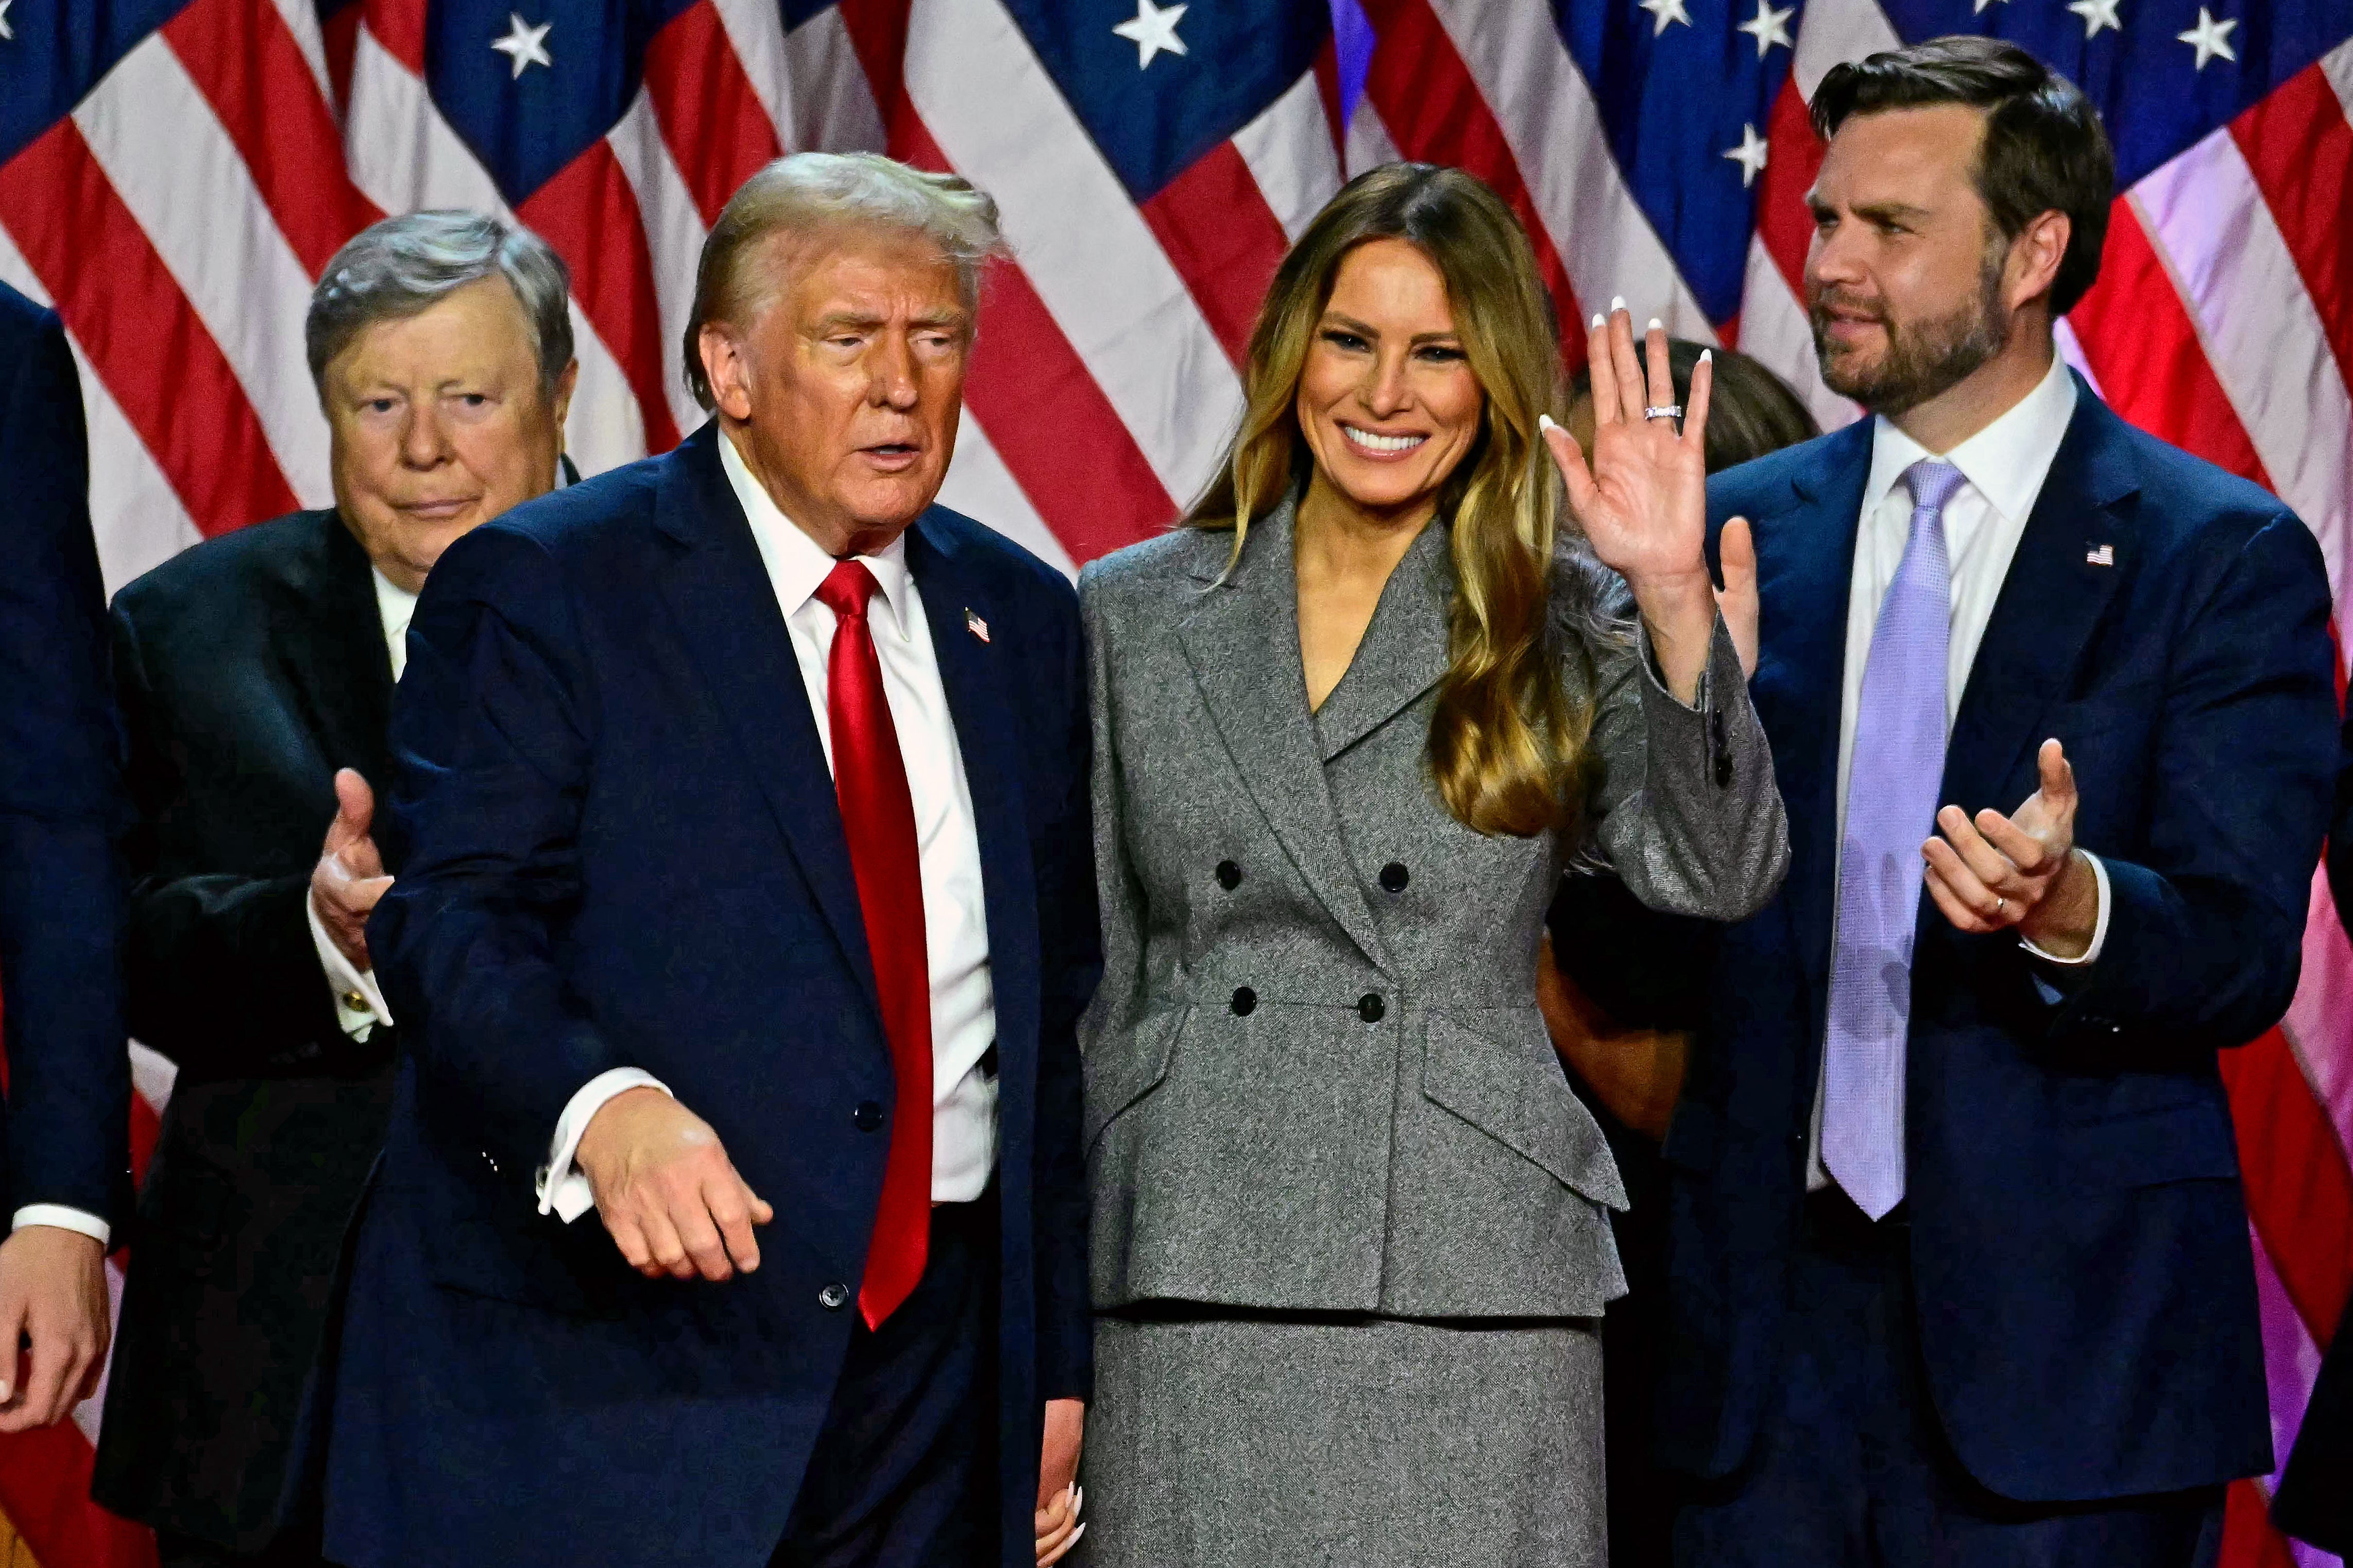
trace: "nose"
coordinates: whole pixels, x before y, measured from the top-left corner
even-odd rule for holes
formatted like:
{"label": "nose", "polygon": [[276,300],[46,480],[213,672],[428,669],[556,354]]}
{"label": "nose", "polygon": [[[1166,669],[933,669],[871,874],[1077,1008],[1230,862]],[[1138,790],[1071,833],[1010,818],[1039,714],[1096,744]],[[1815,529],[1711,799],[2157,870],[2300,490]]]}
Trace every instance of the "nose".
{"label": "nose", "polygon": [[430,469],[438,466],[450,456],[450,447],[437,402],[428,399],[411,405],[399,446],[404,465],[419,469]]}
{"label": "nose", "polygon": [[913,345],[902,337],[886,333],[879,338],[871,353],[870,401],[879,406],[886,406],[902,413],[913,409],[919,398],[919,383]]}
{"label": "nose", "polygon": [[1366,384],[1360,393],[1360,399],[1370,415],[1377,419],[1386,419],[1400,414],[1411,405],[1412,396],[1408,384],[1406,353],[1401,350],[1383,349],[1368,370]]}
{"label": "nose", "polygon": [[1806,272],[1816,291],[1831,287],[1854,287],[1867,281],[1859,225],[1850,222],[1836,225],[1826,232],[1818,226],[1810,244]]}

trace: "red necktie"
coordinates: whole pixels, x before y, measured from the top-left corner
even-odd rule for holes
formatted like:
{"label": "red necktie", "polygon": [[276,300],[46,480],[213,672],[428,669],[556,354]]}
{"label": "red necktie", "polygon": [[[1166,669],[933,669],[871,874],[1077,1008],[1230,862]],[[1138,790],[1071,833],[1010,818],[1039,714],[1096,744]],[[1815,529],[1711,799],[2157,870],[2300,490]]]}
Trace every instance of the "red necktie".
{"label": "red necktie", "polygon": [[925,1269],[931,1207],[934,1069],[927,952],[917,832],[909,784],[869,623],[868,604],[880,586],[867,568],[856,560],[840,560],[814,595],[839,619],[828,667],[828,716],[836,787],[897,1083],[884,1182],[859,1301],[869,1329],[880,1326],[911,1293]]}

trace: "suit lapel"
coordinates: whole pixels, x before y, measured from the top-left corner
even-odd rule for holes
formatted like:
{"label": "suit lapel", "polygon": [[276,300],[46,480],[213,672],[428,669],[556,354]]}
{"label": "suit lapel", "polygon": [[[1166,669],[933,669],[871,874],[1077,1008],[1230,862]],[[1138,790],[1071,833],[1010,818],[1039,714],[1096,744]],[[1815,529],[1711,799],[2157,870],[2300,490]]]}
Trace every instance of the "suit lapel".
{"label": "suit lapel", "polygon": [[2138,484],[2117,417],[2079,382],[2077,405],[2009,567],[1963,693],[1948,748],[1942,799],[1969,810],[2013,811],[2021,800],[1996,795],[2044,736],[2041,724],[2052,703],[2066,693],[2084,649],[2132,563],[2131,498]]}
{"label": "suit lapel", "polygon": [[1772,743],[1777,776],[1789,821],[1793,859],[1784,892],[1805,970],[1817,1037],[1823,1016],[1835,896],[1838,756],[1849,596],[1862,500],[1871,460],[1873,426],[1867,418],[1826,440],[1815,462],[1792,477],[1788,510],[1751,520],[1758,559],[1761,654],[1751,692]]}
{"label": "suit lapel", "polygon": [[997,1038],[1008,1043],[1033,1038],[1037,1028],[1038,971],[1036,897],[1021,766],[996,643],[983,641],[967,622],[967,613],[1009,637],[1018,632],[964,567],[953,523],[935,507],[908,531],[906,562],[928,625],[973,806],[981,867]]}
{"label": "suit lapel", "polygon": [[704,679],[846,959],[870,999],[877,993],[835,790],[784,618],[744,512],[722,470],[715,442],[723,437],[714,419],[683,443],[669,459],[658,501],[658,525],[682,547],[659,585],[683,638]]}
{"label": "suit lapel", "polygon": [[1449,617],[1453,584],[1449,558],[1449,529],[1435,522],[1425,528],[1393,571],[1348,668],[1314,717],[1321,759],[1328,763],[1415,701],[1444,676],[1449,656]]}
{"label": "suit lapel", "polygon": [[368,556],[334,511],[311,512],[305,521],[316,527],[315,549],[306,552],[303,567],[289,574],[287,602],[274,608],[279,625],[273,639],[288,685],[298,696],[330,768],[354,767],[379,794],[389,787],[391,769],[388,731],[393,681],[390,657]]}
{"label": "suit lapel", "polygon": [[1178,625],[1179,639],[1217,731],[1244,785],[1315,897],[1370,961],[1386,972],[1389,962],[1341,838],[1327,784],[1314,717],[1309,708],[1299,649],[1292,504],[1288,502],[1250,529],[1242,559],[1224,583],[1207,587],[1199,606]]}

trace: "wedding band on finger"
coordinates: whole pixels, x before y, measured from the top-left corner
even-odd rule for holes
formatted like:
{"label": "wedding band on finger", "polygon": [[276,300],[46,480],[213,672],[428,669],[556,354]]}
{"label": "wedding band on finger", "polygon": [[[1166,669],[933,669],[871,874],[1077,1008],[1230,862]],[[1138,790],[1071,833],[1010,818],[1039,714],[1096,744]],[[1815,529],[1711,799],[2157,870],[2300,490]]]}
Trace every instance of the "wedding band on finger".
{"label": "wedding band on finger", "polygon": [[1679,419],[1683,417],[1683,405],[1647,405],[1642,414],[1645,419],[1669,418]]}

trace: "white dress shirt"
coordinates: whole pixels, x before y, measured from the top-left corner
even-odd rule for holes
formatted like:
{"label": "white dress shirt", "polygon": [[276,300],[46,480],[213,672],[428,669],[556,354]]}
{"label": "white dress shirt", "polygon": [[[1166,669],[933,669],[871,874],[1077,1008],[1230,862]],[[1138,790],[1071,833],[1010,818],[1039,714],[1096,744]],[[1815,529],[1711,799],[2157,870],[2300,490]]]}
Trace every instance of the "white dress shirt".
{"label": "white dress shirt", "polygon": [[[875,554],[858,557],[876,577],[881,601],[870,608],[870,625],[910,787],[917,829],[930,985],[934,1067],[933,1201],[971,1202],[986,1190],[996,1160],[997,1086],[980,1063],[995,1038],[994,1000],[978,844],[969,787],[922,600],[905,564],[903,536]],[[744,509],[784,617],[829,772],[833,764],[828,700],[828,663],[837,620],[814,595],[837,563],[782,512],[745,466],[731,437],[719,442],[723,470]],[[616,1068],[589,1080],[567,1105],[558,1122],[547,1171],[540,1184],[541,1210],[572,1221],[594,1205],[587,1182],[571,1164],[580,1134],[603,1103],[629,1087],[667,1088],[638,1068]]]}
{"label": "white dress shirt", "polygon": [[[1901,477],[1915,462],[1936,457],[1960,469],[1965,481],[1943,509],[1952,592],[1946,714],[1948,737],[2009,567],[2073,416],[2078,393],[2067,364],[2056,353],[2044,378],[2019,403],[1947,454],[1933,454],[1883,416],[1875,416],[1872,463],[1862,498],[1848,606],[1837,769],[1837,826],[1841,857],[1849,782],[1866,665],[1882,604],[1908,542],[1914,504]],[[2056,965],[2087,965],[2097,959],[2105,943],[2110,910],[2107,873],[2097,858],[2088,855],[2098,890],[2098,910],[2091,945],[2079,959],[2063,960],[2021,939],[2029,951]],[[1809,1188],[1822,1188],[1831,1181],[1820,1157],[1821,1088],[1818,1076],[1810,1157]],[[1998,802],[1994,809],[2014,811],[2019,802]]]}

